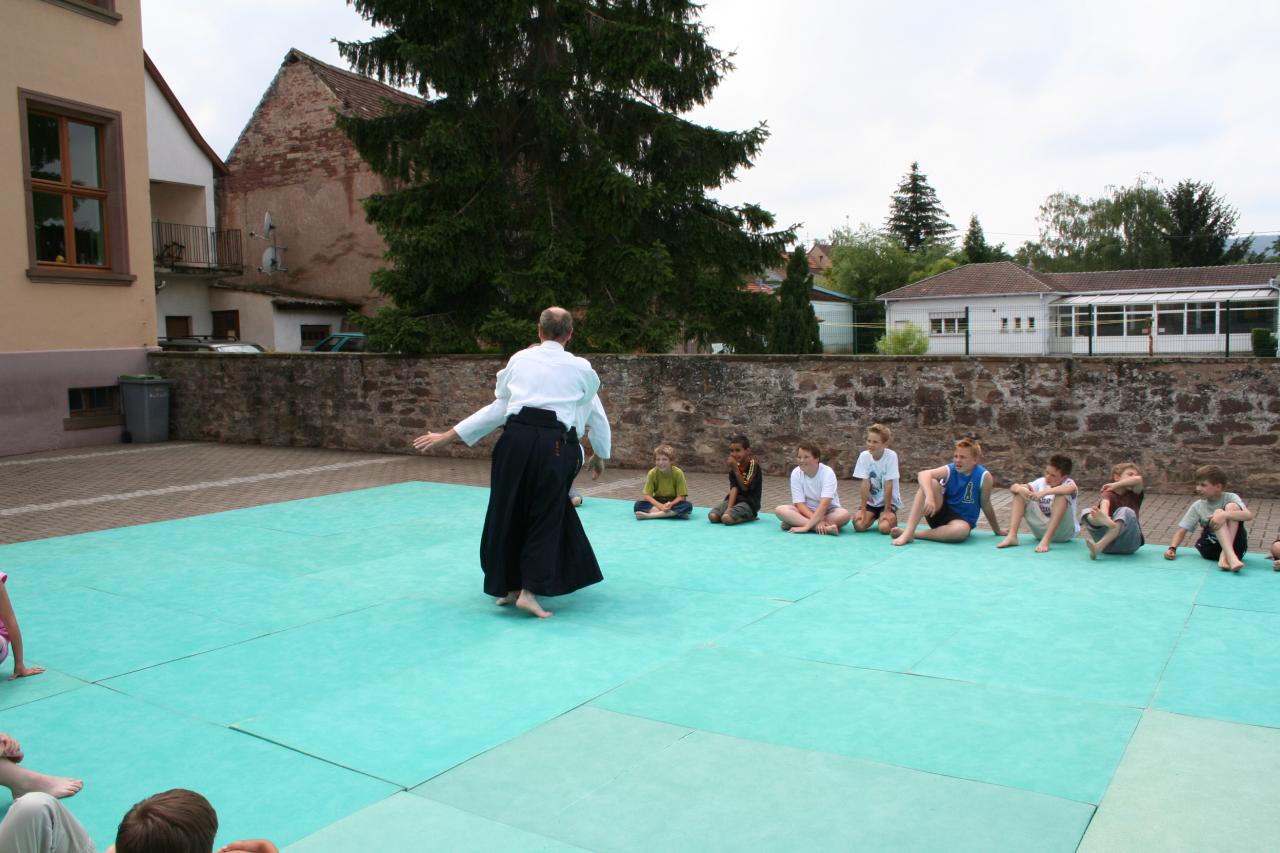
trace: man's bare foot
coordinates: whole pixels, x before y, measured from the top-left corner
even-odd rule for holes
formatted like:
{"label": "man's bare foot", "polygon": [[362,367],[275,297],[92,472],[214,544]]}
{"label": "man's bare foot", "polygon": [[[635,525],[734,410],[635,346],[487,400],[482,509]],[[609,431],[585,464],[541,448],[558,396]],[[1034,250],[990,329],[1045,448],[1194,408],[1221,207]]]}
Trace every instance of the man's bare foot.
{"label": "man's bare foot", "polygon": [[1089,552],[1089,556],[1091,560],[1097,560],[1101,550],[1096,542],[1091,539],[1086,539],[1086,545]]}
{"label": "man's bare foot", "polygon": [[12,780],[7,783],[15,799],[28,793],[41,792],[57,798],[71,797],[83,788],[83,780],[39,773],[14,766],[17,771]]}
{"label": "man's bare foot", "polygon": [[539,618],[548,618],[552,616],[552,612],[543,609],[535,595],[527,590],[521,590],[516,601],[516,606],[520,609],[524,610]]}
{"label": "man's bare foot", "polygon": [[1021,545],[1016,535],[1007,536],[1007,537],[997,544],[997,548],[1015,547]]}
{"label": "man's bare foot", "polygon": [[508,594],[500,598],[496,599],[495,604],[498,606],[505,606],[516,602],[519,595],[519,590],[509,591]]}

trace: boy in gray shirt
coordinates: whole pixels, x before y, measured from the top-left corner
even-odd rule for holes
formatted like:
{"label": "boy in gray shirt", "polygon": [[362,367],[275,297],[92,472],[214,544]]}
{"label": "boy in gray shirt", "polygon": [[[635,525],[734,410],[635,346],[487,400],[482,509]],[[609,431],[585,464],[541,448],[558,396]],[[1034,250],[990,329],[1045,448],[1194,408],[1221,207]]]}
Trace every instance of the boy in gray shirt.
{"label": "boy in gray shirt", "polygon": [[1195,490],[1199,498],[1189,508],[1180,521],[1172,542],[1164,555],[1167,560],[1176,559],[1178,547],[1189,533],[1200,527],[1202,532],[1194,545],[1203,558],[1216,561],[1222,571],[1238,572],[1244,567],[1242,556],[1247,549],[1247,534],[1244,522],[1254,519],[1254,513],[1247,509],[1242,498],[1237,494],[1225,491],[1226,477],[1222,469],[1213,465],[1205,465],[1195,471]]}

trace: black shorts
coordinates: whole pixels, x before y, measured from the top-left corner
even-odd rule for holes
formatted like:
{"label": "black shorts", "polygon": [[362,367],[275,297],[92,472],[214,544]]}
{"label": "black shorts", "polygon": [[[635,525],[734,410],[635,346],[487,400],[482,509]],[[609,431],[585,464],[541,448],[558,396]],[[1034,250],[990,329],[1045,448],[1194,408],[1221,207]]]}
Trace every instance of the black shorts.
{"label": "black shorts", "polygon": [[[1194,545],[1196,549],[1204,559],[1216,561],[1221,557],[1222,551],[1221,544],[1217,538],[1215,531],[1206,526]],[[1244,523],[1240,523],[1233,541],[1234,549],[1237,557],[1243,558],[1248,546],[1248,538]]]}
{"label": "black shorts", "polygon": [[885,506],[874,506],[868,505],[864,508],[871,516],[873,520],[878,519],[885,509]]}
{"label": "black shorts", "polygon": [[[944,503],[934,514],[925,518],[930,527],[934,529],[945,525],[954,520],[961,520],[969,523],[951,507]],[[972,528],[973,525],[968,525]]]}

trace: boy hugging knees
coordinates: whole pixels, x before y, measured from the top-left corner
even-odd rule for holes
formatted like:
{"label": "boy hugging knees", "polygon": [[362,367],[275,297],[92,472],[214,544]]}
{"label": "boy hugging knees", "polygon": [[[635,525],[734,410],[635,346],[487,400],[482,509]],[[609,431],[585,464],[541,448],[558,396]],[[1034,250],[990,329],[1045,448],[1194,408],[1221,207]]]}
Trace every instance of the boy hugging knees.
{"label": "boy hugging knees", "polygon": [[[977,523],[980,513],[986,515],[995,535],[1002,535],[996,514],[991,502],[992,475],[980,464],[981,446],[976,440],[965,438],[956,442],[952,462],[947,465],[921,471],[918,475],[919,488],[915,496],[906,526],[892,528],[893,546],[909,545],[915,538],[944,542],[961,542],[967,539]],[[927,521],[930,529],[916,531],[921,520]]]}
{"label": "boy hugging knees", "polygon": [[821,462],[821,451],[815,443],[798,445],[796,457],[797,466],[792,472],[790,481],[792,504],[781,505],[774,509],[783,529],[793,533],[815,533],[838,535],[841,527],[851,520],[850,513],[841,506],[837,491],[837,479],[833,469]]}
{"label": "boy hugging knees", "polygon": [[1139,521],[1139,514],[1143,499],[1144,482],[1139,467],[1133,462],[1122,462],[1112,467],[1112,481],[1103,485],[1098,505],[1084,511],[1081,517],[1090,559],[1096,560],[1100,554],[1134,554],[1145,542]]}
{"label": "boy hugging knees", "polygon": [[724,500],[708,513],[708,521],[731,525],[757,520],[762,498],[763,483],[759,467],[753,456],[748,438],[744,435],[736,435],[731,440],[727,463],[730,488]]}
{"label": "boy hugging knees", "polygon": [[661,444],[654,449],[655,467],[649,470],[645,482],[642,500],[635,502],[633,509],[637,520],[656,518],[675,518],[688,519],[692,510],[692,504],[687,500],[688,488],[684,473],[680,468],[674,465],[675,450],[670,444]]}
{"label": "boy hugging knees", "polygon": [[1039,540],[1035,550],[1039,553],[1049,552],[1051,543],[1068,542],[1079,533],[1077,503],[1078,487],[1070,477],[1073,465],[1068,457],[1058,454],[1050,457],[1045,467],[1043,476],[1029,483],[1014,484],[1009,488],[1013,496],[1010,522],[1007,537],[996,545],[1000,549],[1019,545],[1018,533],[1021,522],[1025,520],[1029,529]]}
{"label": "boy hugging knees", "polygon": [[1226,491],[1226,474],[1216,465],[1205,465],[1195,471],[1195,492],[1200,498],[1193,502],[1179,522],[1171,544],[1163,556],[1170,561],[1177,558],[1177,549],[1189,533],[1200,527],[1201,532],[1195,544],[1196,549],[1204,559],[1216,561],[1222,571],[1240,572],[1244,565],[1242,558],[1247,548],[1247,534],[1244,522],[1254,519],[1254,513],[1246,508],[1244,501],[1238,494]]}
{"label": "boy hugging knees", "polygon": [[896,452],[889,448],[891,433],[888,427],[881,424],[874,424],[867,428],[865,449],[858,455],[851,478],[861,481],[858,512],[853,516],[853,529],[861,533],[876,526],[880,533],[888,535],[897,522],[897,512],[901,506],[898,459]]}

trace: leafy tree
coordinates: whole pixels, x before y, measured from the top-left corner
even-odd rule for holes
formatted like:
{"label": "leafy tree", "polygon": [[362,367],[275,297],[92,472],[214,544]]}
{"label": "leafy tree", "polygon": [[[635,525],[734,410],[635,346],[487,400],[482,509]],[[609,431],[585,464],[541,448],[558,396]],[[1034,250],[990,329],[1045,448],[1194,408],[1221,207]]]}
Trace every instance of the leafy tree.
{"label": "leafy tree", "polygon": [[921,328],[912,323],[907,322],[900,328],[887,331],[885,335],[876,342],[876,352],[885,355],[921,355],[927,353],[929,346],[928,337]]}
{"label": "leafy tree", "polygon": [[909,252],[914,252],[930,244],[949,243],[955,229],[946,219],[946,212],[942,207],[935,191],[928,182],[926,175],[919,171],[918,162],[912,162],[909,173],[903,178],[891,200],[890,214],[886,221],[886,230],[898,238]]}
{"label": "leafy tree", "polygon": [[934,276],[955,268],[961,264],[954,258],[945,255],[924,266],[917,266],[912,272],[908,279],[908,283],[910,283]]}
{"label": "leafy tree", "polygon": [[1171,259],[1165,234],[1170,222],[1169,212],[1162,193],[1140,178],[1132,187],[1111,187],[1106,195],[1086,200],[1077,195],[1060,192],[1050,195],[1039,211],[1040,234],[1039,249],[1043,254],[1046,269],[1053,271],[1086,271],[1166,267]]}
{"label": "leafy tree", "polygon": [[1228,239],[1233,232],[1238,219],[1238,212],[1216,193],[1211,183],[1183,180],[1165,193],[1164,198],[1170,214],[1170,221],[1164,236],[1169,246],[1172,265],[1180,267],[1207,266],[1235,263],[1245,258],[1252,240],[1239,240],[1228,246]]}
{"label": "leafy tree", "polygon": [[971,215],[970,223],[963,240],[961,253],[962,263],[986,263],[1011,259],[1006,251],[1003,243],[993,246],[987,243],[984,232],[976,215]]}
{"label": "leafy tree", "polygon": [[[1277,237],[1269,247],[1266,247],[1259,251],[1250,251],[1243,262],[1247,263],[1272,263],[1280,261],[1280,237]],[[1254,242],[1250,239],[1250,243]]]}
{"label": "leafy tree", "polygon": [[587,349],[663,350],[686,334],[704,341],[743,333],[724,325],[761,319],[760,301],[740,288],[746,276],[773,263],[793,234],[775,230],[773,216],[757,205],[727,206],[707,196],[752,162],[768,135],[764,124],[739,132],[695,125],[679,116],[706,101],[732,64],[708,43],[693,0],[543,0],[522,4],[437,0],[350,0],[360,14],[384,31],[368,41],[338,45],[355,70],[397,86],[414,87],[424,103],[391,109],[382,117],[339,116],[338,124],[389,189],[365,200],[365,215],[386,241],[389,266],[374,273],[371,283],[395,303],[379,320],[408,327],[398,334],[404,352],[455,350],[458,336],[436,341],[415,319],[443,315],[469,345],[478,338],[510,350],[529,342],[532,317],[550,302],[581,310],[588,316],[577,342]]}
{"label": "leafy tree", "polygon": [[828,273],[828,279],[833,287],[863,302],[872,302],[880,295],[907,283],[915,266],[915,259],[896,238],[875,230],[865,223],[857,229],[837,229],[831,234],[832,254],[832,266]]}
{"label": "leafy tree", "polygon": [[818,322],[811,301],[812,278],[808,271],[808,261],[803,248],[798,246],[790,255],[785,278],[778,290],[779,302],[775,312],[769,335],[769,351],[773,353],[822,353]]}

